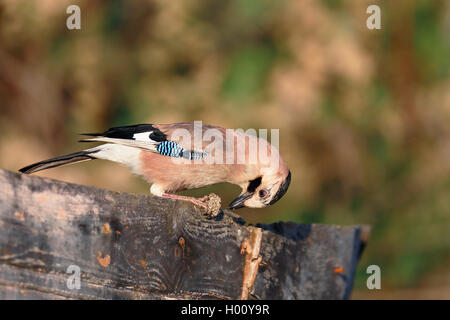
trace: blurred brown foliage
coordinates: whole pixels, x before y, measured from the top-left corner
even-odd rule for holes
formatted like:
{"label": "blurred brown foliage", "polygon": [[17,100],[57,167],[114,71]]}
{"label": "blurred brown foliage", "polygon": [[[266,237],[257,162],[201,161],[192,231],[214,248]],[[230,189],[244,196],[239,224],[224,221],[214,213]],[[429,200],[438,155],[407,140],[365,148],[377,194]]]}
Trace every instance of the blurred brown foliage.
{"label": "blurred brown foliage", "polygon": [[[357,285],[365,294],[365,268],[370,264],[381,265],[384,289],[421,288],[427,276],[439,269],[445,280],[431,289],[433,297],[449,297],[449,292],[438,288],[449,287],[450,229],[450,1],[414,1],[220,0],[203,1],[125,0],[104,1],[2,0],[0,6],[0,166],[12,170],[37,161],[81,149],[76,142],[78,133],[103,130],[111,126],[138,123],[162,123],[197,120],[230,128],[280,128],[280,151],[293,172],[291,188],[282,201],[267,209],[240,211],[249,222],[288,221],[342,224],[369,224],[373,227],[372,236],[360,266]],[[105,162],[93,162],[42,172],[47,177],[123,191],[147,192],[147,186],[118,165]],[[373,2],[379,4],[382,12],[382,30],[368,30],[366,8]],[[66,7],[71,4],[79,4],[82,14],[81,30],[66,29]],[[193,192],[198,195],[213,191],[223,195],[224,202],[230,201],[239,189],[221,185]]]}

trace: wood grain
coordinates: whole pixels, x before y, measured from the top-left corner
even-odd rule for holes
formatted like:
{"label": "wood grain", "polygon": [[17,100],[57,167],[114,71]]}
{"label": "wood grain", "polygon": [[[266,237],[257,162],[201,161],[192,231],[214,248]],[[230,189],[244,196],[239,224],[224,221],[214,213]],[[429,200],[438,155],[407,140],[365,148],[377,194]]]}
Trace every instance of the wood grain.
{"label": "wood grain", "polygon": [[[186,202],[143,195],[120,193],[43,178],[18,174],[0,169],[0,299],[239,299],[243,291],[246,256],[241,254],[242,244],[250,239],[251,228],[243,224],[243,220],[232,213],[223,212],[213,219],[206,219],[199,210]],[[261,262],[248,297],[258,299],[343,299],[349,297],[361,245],[359,225],[346,227],[287,223],[257,226],[263,230],[259,253]],[[81,289],[69,289],[66,282],[71,275],[66,270],[72,264],[81,269]],[[336,267],[342,267],[342,272],[334,273]]]}

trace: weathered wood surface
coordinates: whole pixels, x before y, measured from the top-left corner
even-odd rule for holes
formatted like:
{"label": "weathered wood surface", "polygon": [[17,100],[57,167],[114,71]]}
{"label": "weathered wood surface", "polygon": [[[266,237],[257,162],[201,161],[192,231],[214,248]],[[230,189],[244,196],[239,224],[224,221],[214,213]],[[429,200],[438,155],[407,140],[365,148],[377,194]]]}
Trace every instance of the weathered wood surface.
{"label": "weathered wood surface", "polygon": [[[349,298],[358,257],[362,248],[361,227],[279,223],[254,227],[243,225],[243,220],[227,211],[212,219],[205,218],[200,210],[185,202],[142,195],[120,193],[0,170],[0,299],[235,299],[243,298],[270,299],[340,299]],[[71,275],[66,272],[70,265],[77,265],[81,271],[81,289],[69,289],[66,282]]]}

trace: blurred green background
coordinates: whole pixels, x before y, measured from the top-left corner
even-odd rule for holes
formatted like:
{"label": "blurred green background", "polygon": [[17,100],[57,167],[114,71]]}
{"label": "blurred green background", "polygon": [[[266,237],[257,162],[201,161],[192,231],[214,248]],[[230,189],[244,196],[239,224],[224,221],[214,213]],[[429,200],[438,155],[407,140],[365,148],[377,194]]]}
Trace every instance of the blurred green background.
{"label": "blurred green background", "polygon": [[[353,298],[450,298],[450,1],[436,1],[228,0],[147,0],[74,1],[36,0],[0,0],[0,167],[14,171],[33,162],[80,150],[77,133],[103,130],[111,126],[141,123],[164,123],[197,120],[230,128],[280,128],[280,151],[292,172],[291,188],[283,199],[270,208],[255,210],[243,209],[239,212],[250,223],[286,220],[309,223],[367,224],[372,226],[371,238],[359,264]],[[42,176],[121,191],[148,193],[148,186],[119,165],[96,161],[42,172]],[[382,291],[366,290],[366,267],[371,264],[380,265],[382,273]],[[235,186],[219,185],[189,193],[196,195],[217,192],[227,204],[240,190]],[[381,6],[382,30],[368,30],[366,9],[371,3]],[[81,9],[81,30],[66,29],[66,7],[77,3]]]}

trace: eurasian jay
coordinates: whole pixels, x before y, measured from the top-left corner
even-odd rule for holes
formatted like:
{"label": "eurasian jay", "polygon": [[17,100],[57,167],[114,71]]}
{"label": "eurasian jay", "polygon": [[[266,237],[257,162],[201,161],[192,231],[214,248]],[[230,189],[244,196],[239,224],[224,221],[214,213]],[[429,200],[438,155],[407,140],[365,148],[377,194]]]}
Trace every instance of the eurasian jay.
{"label": "eurasian jay", "polygon": [[[205,125],[200,122],[192,123],[156,124],[144,124],[111,128],[103,133],[82,134],[90,137],[79,142],[103,142],[104,144],[78,152],[35,163],[19,170],[20,172],[28,174],[42,170],[68,164],[97,159],[105,159],[123,164],[152,184],[150,192],[156,196],[189,201],[208,210],[203,199],[173,194],[182,190],[198,188],[222,182],[226,182],[240,186],[242,190],[241,194],[229,204],[229,209],[236,209],[244,207],[259,208],[274,204],[285,194],[290,184],[291,174],[276,148],[264,139],[245,133],[241,130],[233,130],[215,126]],[[200,133],[201,140],[196,137]],[[262,153],[266,158],[262,159]]]}

